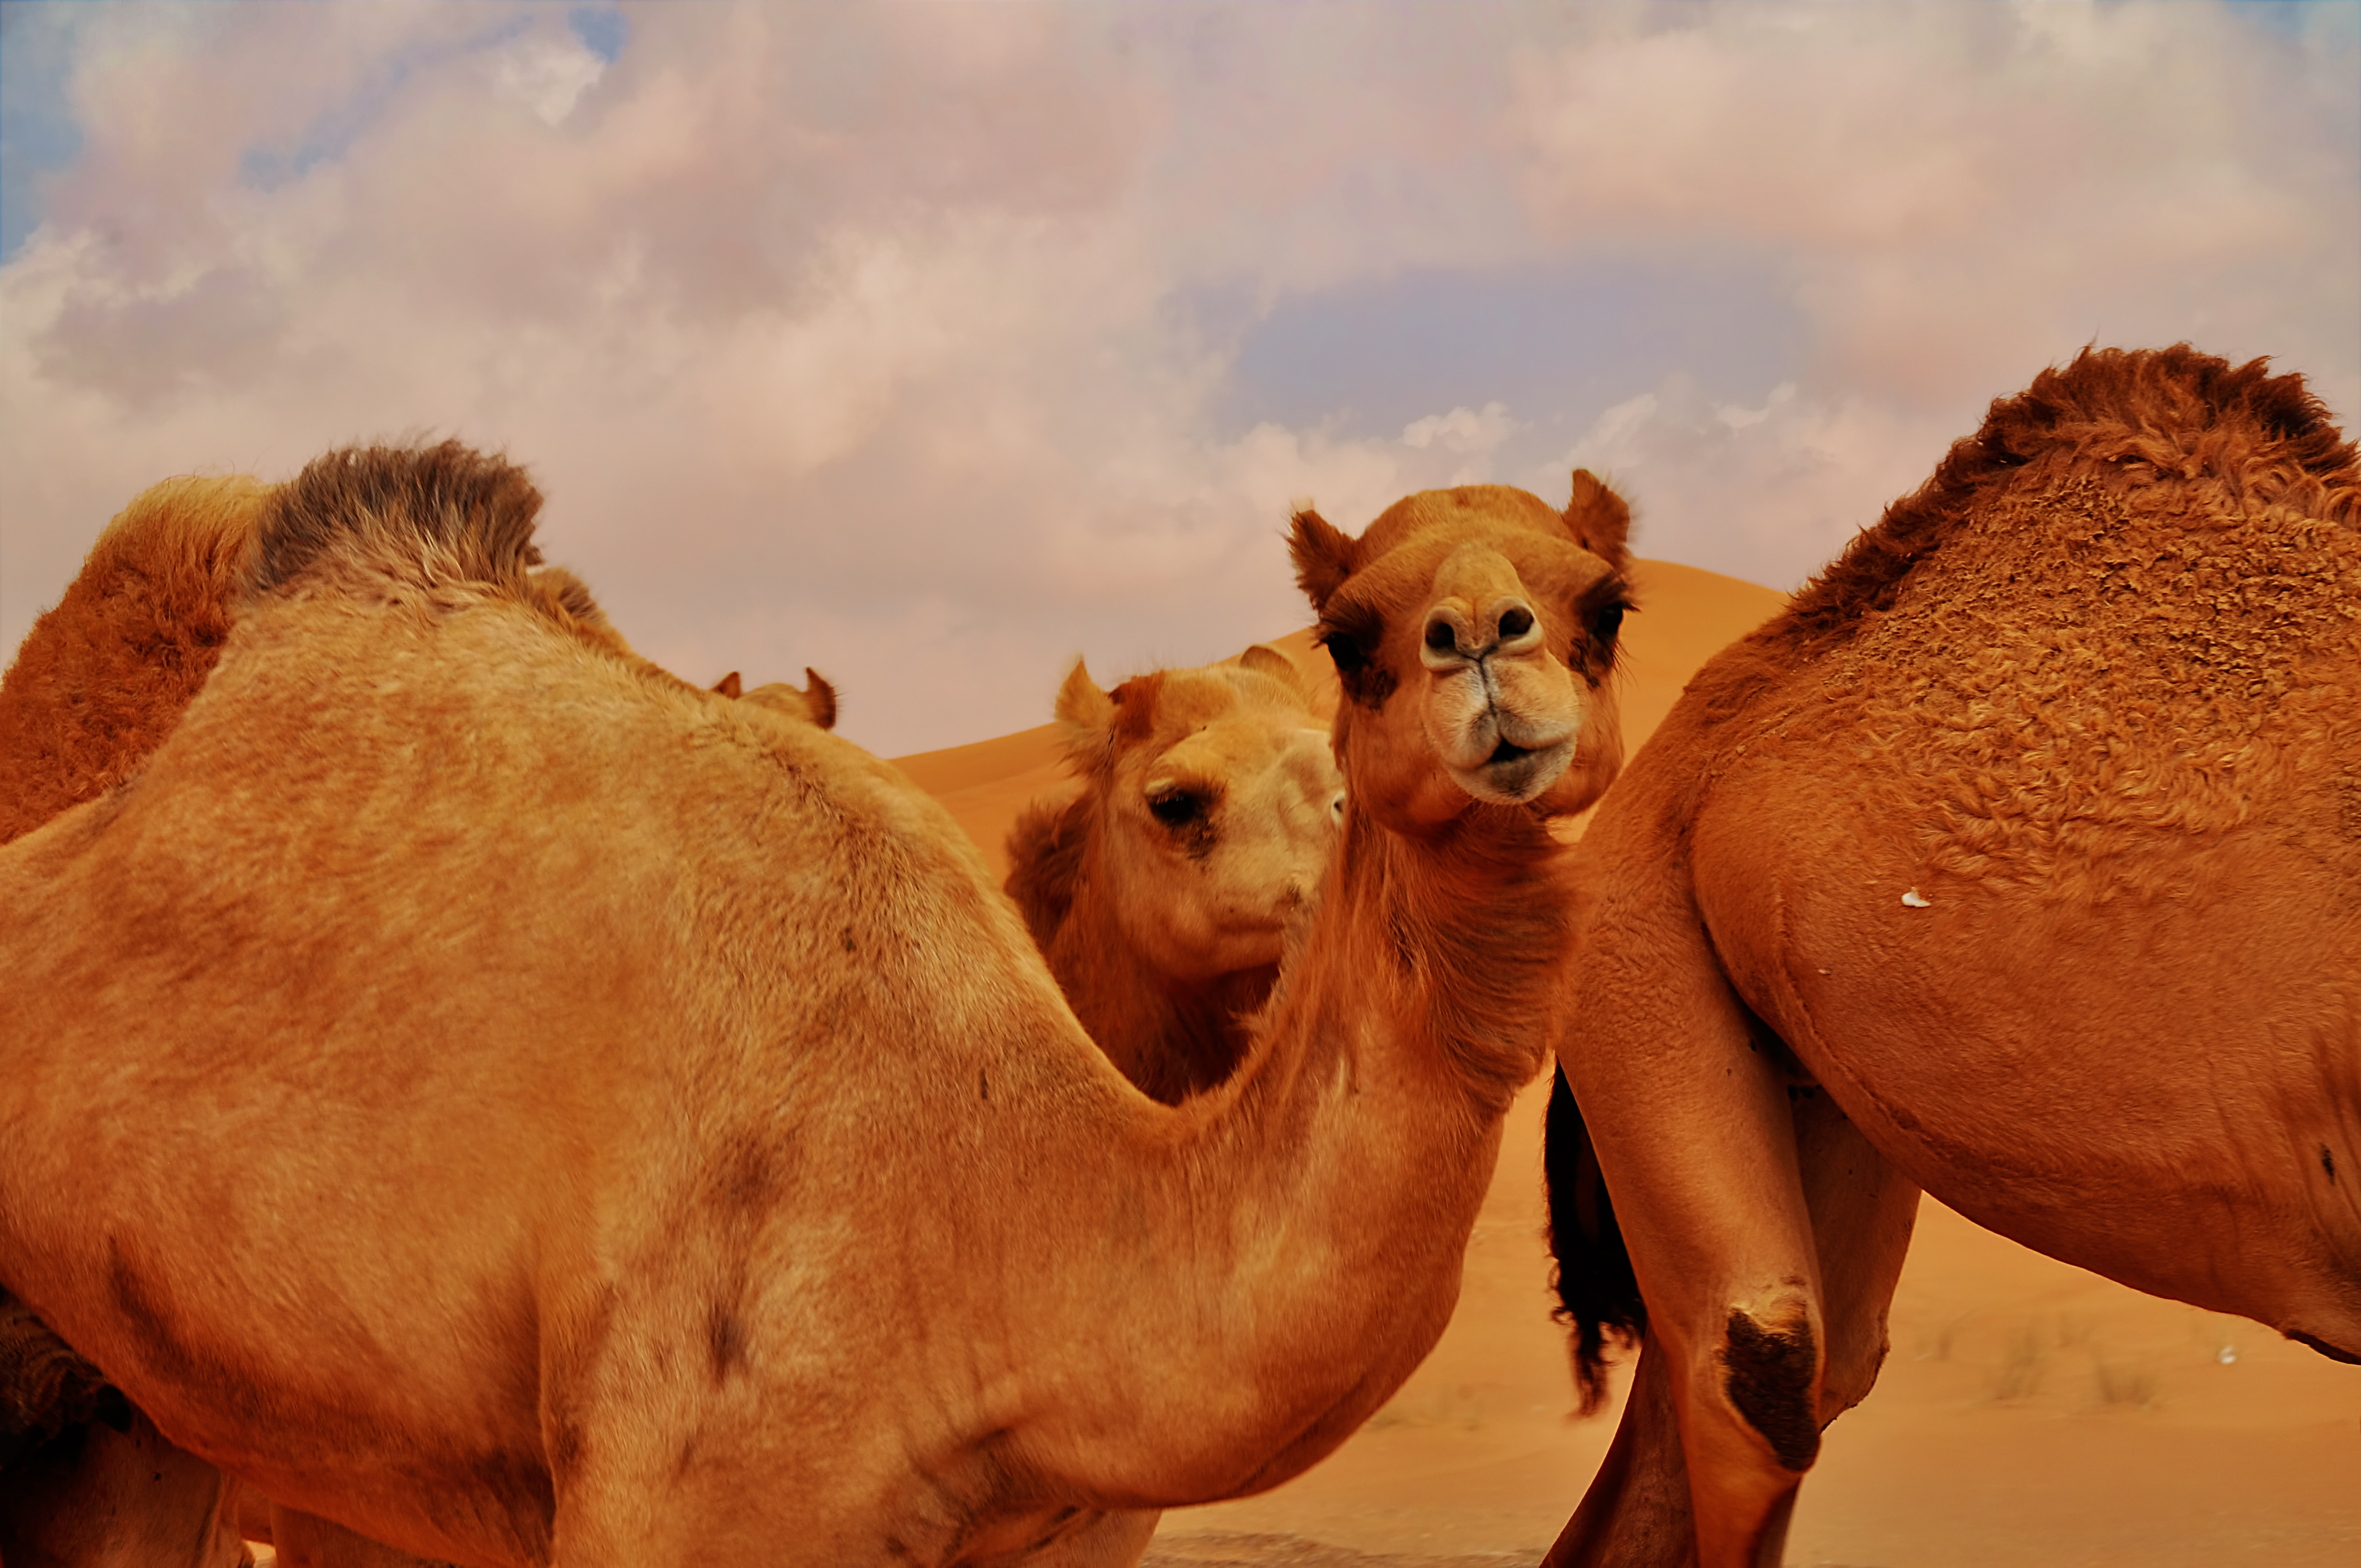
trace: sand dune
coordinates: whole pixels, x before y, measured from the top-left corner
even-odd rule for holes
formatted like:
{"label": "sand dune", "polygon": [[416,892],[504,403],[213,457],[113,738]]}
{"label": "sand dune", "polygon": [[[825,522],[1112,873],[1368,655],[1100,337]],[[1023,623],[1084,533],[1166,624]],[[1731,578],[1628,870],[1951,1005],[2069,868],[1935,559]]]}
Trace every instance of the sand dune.
{"label": "sand dune", "polygon": [[[2281,1568],[2361,1564],[2361,1367],[2337,1365],[2256,1325],[2147,1297],[2018,1247],[1927,1201],[1893,1310],[1893,1353],[1875,1393],[1836,1425],[1798,1509],[1789,1562],[1872,1568],[2266,1565]],[[1461,1305],[1438,1348],[1372,1421],[1320,1467],[1264,1497],[1169,1514],[1149,1560],[1162,1568],[1494,1568],[1539,1559],[1603,1456],[1619,1409],[1576,1422],[1562,1337],[1549,1319],[1539,1164],[1543,1084],[1513,1111],[1499,1170],[1472,1239]],[[1704,659],[1778,607],[1773,591],[1683,565],[1640,564],[1641,611],[1626,624],[1623,691],[1629,743],[1644,740]],[[1000,871],[1006,832],[1027,799],[1066,788],[1049,725],[1008,737],[899,761],[916,781],[938,795]],[[1323,659],[1301,631],[1279,643],[1332,685]]]}

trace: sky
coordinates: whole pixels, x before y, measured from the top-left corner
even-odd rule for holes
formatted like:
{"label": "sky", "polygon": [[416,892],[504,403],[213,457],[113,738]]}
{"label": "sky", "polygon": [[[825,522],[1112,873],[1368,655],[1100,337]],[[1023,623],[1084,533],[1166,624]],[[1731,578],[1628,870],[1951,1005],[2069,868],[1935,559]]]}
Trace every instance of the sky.
{"label": "sky", "polygon": [[0,0],[0,647],[13,651],[110,516],[152,482],[186,472],[288,477],[317,452],[354,441],[455,435],[526,464],[544,489],[544,550],[584,576],[635,646],[691,680],[830,678],[848,738],[891,756],[1038,725],[1077,652],[1103,677],[1224,656],[1309,621],[1284,556],[1286,513],[1304,499],[1351,531],[1412,489],[1500,481],[1562,503],[1575,466],[1607,474],[1634,505],[1638,551],[1788,589],[1805,580],[2006,395],[2086,345],[2197,346],[2304,373],[2347,427],[2361,409],[2361,0],[1898,0],[1524,3],[562,4],[424,0]]}

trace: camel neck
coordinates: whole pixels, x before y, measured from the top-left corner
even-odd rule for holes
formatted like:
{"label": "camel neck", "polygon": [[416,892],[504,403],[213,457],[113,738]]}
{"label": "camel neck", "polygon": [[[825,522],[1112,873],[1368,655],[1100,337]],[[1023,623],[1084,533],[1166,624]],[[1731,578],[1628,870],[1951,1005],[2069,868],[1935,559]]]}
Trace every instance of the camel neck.
{"label": "camel neck", "polygon": [[1111,1198],[1084,1232],[1065,1236],[1074,1266],[1110,1268],[1135,1281],[1120,1336],[1072,1321],[1056,1327],[1068,1344],[1104,1344],[1111,1354],[1062,1395],[1084,1406],[1038,1440],[1060,1471],[1119,1504],[1177,1505],[1277,1483],[1326,1453],[1389,1397],[1438,1338],[1455,1302],[1466,1240],[1491,1175],[1507,1103],[1541,1061],[1567,922],[1554,846],[1540,821],[1522,812],[1481,806],[1430,839],[1406,839],[1349,815],[1339,859],[1314,917],[1286,965],[1246,1063],[1233,1080],[1172,1111],[1142,1112],[1100,1155]]}

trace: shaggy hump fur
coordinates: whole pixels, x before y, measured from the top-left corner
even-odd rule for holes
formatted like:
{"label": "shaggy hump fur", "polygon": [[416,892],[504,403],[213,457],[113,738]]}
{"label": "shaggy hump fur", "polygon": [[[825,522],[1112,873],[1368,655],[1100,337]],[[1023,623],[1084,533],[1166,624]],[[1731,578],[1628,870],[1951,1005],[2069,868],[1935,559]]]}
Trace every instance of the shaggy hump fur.
{"label": "shaggy hump fur", "polygon": [[318,456],[272,498],[259,524],[252,590],[259,596],[319,577],[356,573],[427,589],[456,582],[492,586],[519,599],[530,599],[525,574],[542,562],[533,533],[543,499],[522,468],[450,439],[428,447],[347,447]]}
{"label": "shaggy hump fur", "polygon": [[2266,358],[2237,367],[2183,343],[2163,350],[2084,349],[2065,369],[2045,368],[2024,392],[1994,400],[1978,433],[1956,443],[1925,486],[1892,504],[1880,520],[1798,594],[1775,626],[1795,644],[1811,644],[1893,606],[1903,581],[1918,564],[1960,532],[1976,495],[2046,455],[2076,455],[2190,479],[2208,471],[2249,506],[2285,504],[2350,524],[2361,508],[2361,481],[2353,444],[2345,440],[2300,375],[2269,376]]}

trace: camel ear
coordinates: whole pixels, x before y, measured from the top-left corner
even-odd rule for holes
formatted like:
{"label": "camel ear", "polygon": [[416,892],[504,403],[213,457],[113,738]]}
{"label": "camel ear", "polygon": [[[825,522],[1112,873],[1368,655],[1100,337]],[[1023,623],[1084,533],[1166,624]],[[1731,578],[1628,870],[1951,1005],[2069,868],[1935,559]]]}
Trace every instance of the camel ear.
{"label": "camel ear", "polygon": [[810,667],[807,666],[806,702],[814,723],[822,729],[831,731],[839,715],[838,697],[832,685]]}
{"label": "camel ear", "polygon": [[741,697],[742,689],[740,672],[733,670],[726,674],[710,689],[722,696],[734,699]]}
{"label": "camel ear", "polygon": [[1085,661],[1079,657],[1059,691],[1053,713],[1069,756],[1078,761],[1086,761],[1101,752],[1116,717],[1115,700],[1090,676]]}
{"label": "camel ear", "polygon": [[1631,514],[1628,505],[1614,490],[1587,469],[1575,469],[1572,475],[1571,498],[1562,516],[1578,543],[1620,568],[1627,560]]}
{"label": "camel ear", "polygon": [[1309,696],[1301,674],[1292,660],[1280,651],[1268,645],[1257,643],[1247,647],[1239,657],[1242,668],[1257,672],[1279,681],[1299,695]]}
{"label": "camel ear", "polygon": [[1330,598],[1359,567],[1360,543],[1332,526],[1307,504],[1295,510],[1290,517],[1290,554],[1300,586],[1309,598],[1316,614],[1323,612]]}

